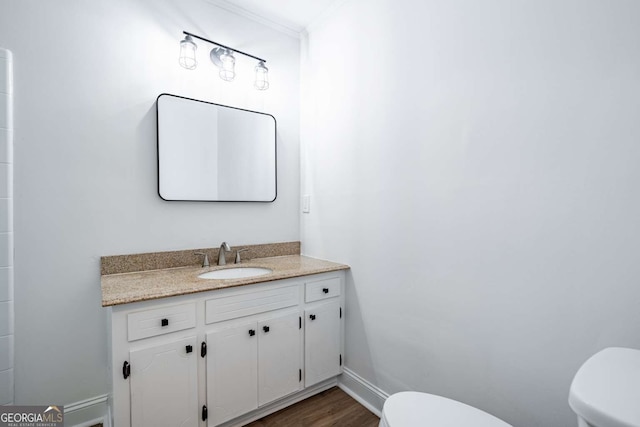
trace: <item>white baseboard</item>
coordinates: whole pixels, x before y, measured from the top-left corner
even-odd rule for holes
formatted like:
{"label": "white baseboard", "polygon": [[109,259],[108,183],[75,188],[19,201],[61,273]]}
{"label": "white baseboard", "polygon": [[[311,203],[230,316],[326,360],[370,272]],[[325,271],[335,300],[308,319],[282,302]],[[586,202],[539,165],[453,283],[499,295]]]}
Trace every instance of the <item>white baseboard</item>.
{"label": "white baseboard", "polygon": [[65,426],[80,427],[87,427],[102,423],[104,427],[110,427],[110,421],[108,403],[108,395],[105,394],[73,403],[64,405],[64,414]]}
{"label": "white baseboard", "polygon": [[383,404],[390,395],[360,376],[348,368],[344,366],[342,375],[338,378],[338,386],[349,395],[373,413],[379,417],[381,416]]}

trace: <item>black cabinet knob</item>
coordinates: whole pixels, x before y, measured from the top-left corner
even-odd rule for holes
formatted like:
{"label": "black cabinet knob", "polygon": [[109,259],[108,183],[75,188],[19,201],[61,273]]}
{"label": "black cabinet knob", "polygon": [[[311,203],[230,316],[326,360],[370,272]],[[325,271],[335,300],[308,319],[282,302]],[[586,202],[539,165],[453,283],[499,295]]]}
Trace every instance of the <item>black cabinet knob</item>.
{"label": "black cabinet knob", "polygon": [[263,326],[263,331],[266,333],[268,333],[270,329],[269,326]]}
{"label": "black cabinet knob", "polygon": [[315,314],[312,314],[308,317],[312,320],[315,320],[316,319],[316,315]]}
{"label": "black cabinet knob", "polygon": [[248,331],[249,335],[250,336],[254,336],[255,334],[255,330],[251,329]]}
{"label": "black cabinet knob", "polygon": [[194,350],[193,349],[192,345],[186,345],[186,353],[190,353]]}
{"label": "black cabinet knob", "polygon": [[329,293],[329,289],[328,288],[324,288],[322,289],[323,293],[327,294]]}
{"label": "black cabinet knob", "polygon": [[123,368],[122,371],[124,379],[127,379],[130,375],[130,365],[126,360],[123,364]]}
{"label": "black cabinet knob", "polygon": [[161,326],[164,327],[169,325],[169,320],[165,318],[161,320]]}

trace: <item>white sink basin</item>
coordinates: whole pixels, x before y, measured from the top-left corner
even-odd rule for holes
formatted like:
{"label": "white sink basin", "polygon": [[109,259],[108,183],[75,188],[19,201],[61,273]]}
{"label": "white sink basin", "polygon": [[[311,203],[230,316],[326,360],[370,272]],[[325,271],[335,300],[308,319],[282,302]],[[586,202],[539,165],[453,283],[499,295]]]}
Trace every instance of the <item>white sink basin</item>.
{"label": "white sink basin", "polygon": [[202,279],[233,279],[253,277],[267,274],[272,273],[272,270],[267,268],[253,267],[239,267],[235,268],[231,268],[212,271],[205,273],[199,275],[198,277]]}

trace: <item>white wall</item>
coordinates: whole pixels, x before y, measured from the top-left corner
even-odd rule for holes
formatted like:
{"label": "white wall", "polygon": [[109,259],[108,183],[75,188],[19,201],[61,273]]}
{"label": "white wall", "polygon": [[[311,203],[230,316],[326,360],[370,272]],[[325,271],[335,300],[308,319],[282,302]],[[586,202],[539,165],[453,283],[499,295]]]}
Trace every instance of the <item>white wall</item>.
{"label": "white wall", "polygon": [[640,192],[640,122],[637,117],[640,105],[640,3],[632,1],[577,0],[516,2],[504,0],[473,1],[350,0],[310,32],[304,53],[302,118],[303,192],[311,195],[311,213],[302,217],[303,253],[351,264],[346,301],[346,366],[389,393],[409,389],[437,393],[480,407],[516,426],[576,426],[566,400],[572,376],[586,357],[607,346],[640,347],[640,262]]}
{"label": "white wall", "polygon": [[13,167],[13,100],[12,57],[11,52],[0,47],[0,405],[13,404],[14,390],[14,373],[13,368],[14,348],[13,259]]}
{"label": "white wall", "polygon": [[[15,101],[15,403],[71,403],[107,392],[106,315],[100,305],[99,256],[106,255],[218,246],[224,239],[232,245],[299,240],[299,160],[299,41],[199,0],[60,0],[53,2],[0,0],[0,45],[13,50]],[[155,98],[163,92],[269,113],[277,116],[279,133],[278,198],[273,204],[163,202],[157,194]],[[238,80],[230,84],[221,80],[207,57],[210,46],[199,42],[199,68],[189,72],[178,65],[179,42],[184,29],[268,59],[272,87],[264,93],[252,87],[254,61],[237,60]]]}

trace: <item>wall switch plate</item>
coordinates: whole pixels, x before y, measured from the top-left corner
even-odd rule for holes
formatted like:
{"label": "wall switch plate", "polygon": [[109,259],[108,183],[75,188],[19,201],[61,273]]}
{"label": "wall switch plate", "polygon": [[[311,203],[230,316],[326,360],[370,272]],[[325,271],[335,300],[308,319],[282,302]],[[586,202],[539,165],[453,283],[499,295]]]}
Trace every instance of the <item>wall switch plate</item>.
{"label": "wall switch plate", "polygon": [[305,213],[309,213],[310,211],[310,196],[308,195],[303,195],[302,198],[302,212]]}

